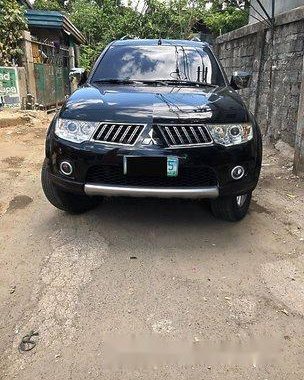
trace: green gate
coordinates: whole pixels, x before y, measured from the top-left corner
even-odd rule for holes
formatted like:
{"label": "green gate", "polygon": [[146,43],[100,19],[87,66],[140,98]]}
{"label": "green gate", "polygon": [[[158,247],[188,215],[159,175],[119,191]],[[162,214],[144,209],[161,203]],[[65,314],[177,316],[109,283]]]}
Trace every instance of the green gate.
{"label": "green gate", "polygon": [[54,65],[50,64],[34,63],[34,69],[36,84],[37,104],[45,106],[43,107],[48,107],[62,103],[65,99],[65,95],[69,95],[70,91],[69,86],[69,69],[66,67],[61,67]]}
{"label": "green gate", "polygon": [[32,41],[32,48],[34,64],[34,71],[36,83],[36,93],[37,97],[36,102],[45,107],[51,107],[64,102],[65,96],[70,94],[69,69],[69,49],[66,47],[57,47],[53,44],[43,43],[39,41]]}

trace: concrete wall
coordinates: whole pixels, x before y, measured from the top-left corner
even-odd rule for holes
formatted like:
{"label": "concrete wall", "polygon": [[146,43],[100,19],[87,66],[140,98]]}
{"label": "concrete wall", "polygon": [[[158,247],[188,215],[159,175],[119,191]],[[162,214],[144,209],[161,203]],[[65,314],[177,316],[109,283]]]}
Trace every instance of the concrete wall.
{"label": "concrete wall", "polygon": [[[222,64],[229,77],[235,70],[242,70],[252,72],[253,76],[250,88],[241,92],[252,113],[256,116],[264,135],[268,141],[282,140],[297,148],[300,146],[296,142],[297,129],[300,124],[299,118],[304,115],[299,115],[299,108],[300,94],[303,89],[302,83],[304,40],[304,6],[285,13],[276,17],[273,34],[261,23],[251,24],[217,38],[215,48]],[[303,171],[304,169],[304,151],[303,154]],[[304,100],[304,95],[300,98]]]}
{"label": "concrete wall", "polygon": [[[288,11],[293,9],[304,5],[304,0],[275,0],[275,15],[277,15]],[[264,13],[258,3],[257,0],[251,0],[251,4],[255,9],[252,8],[251,7],[250,12],[249,23],[254,23],[259,22],[253,17],[251,17],[252,15],[260,19],[262,19],[261,18],[255,10],[264,15]],[[271,16],[272,10],[272,0],[262,0],[261,2],[267,11],[270,16]]]}

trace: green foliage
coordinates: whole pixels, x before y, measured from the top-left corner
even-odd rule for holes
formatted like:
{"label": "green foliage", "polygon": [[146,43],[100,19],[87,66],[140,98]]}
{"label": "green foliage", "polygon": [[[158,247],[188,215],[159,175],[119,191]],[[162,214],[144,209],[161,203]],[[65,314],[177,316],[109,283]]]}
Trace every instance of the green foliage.
{"label": "green foliage", "polygon": [[[118,39],[126,35],[131,37],[148,38],[173,38],[180,39],[192,37],[195,26],[199,23],[208,27],[215,36],[235,29],[247,23],[248,15],[242,8],[248,6],[248,0],[213,0],[211,9],[206,10],[206,4],[211,2],[207,0],[144,0],[144,12],[136,8],[133,2],[123,6],[121,0],[70,0],[64,4],[63,0],[35,0],[35,7],[45,7],[42,9],[60,9],[65,11],[75,25],[86,37],[88,44],[82,48],[81,57],[81,63],[84,67],[88,68],[107,44],[113,40]],[[138,5],[143,3],[138,0]]]}
{"label": "green foliage", "polygon": [[27,29],[27,26],[24,14],[24,9],[18,4],[16,0],[0,0],[0,65],[5,66],[9,66],[15,63],[20,63],[22,52],[21,46],[22,36],[22,31]]}
{"label": "green foliage", "polygon": [[62,1],[58,0],[35,0],[34,7],[35,9],[42,10],[59,11],[63,9],[64,5]]}
{"label": "green foliage", "polygon": [[228,6],[225,10],[216,10],[210,9],[205,15],[204,21],[207,27],[212,31],[214,35],[218,35],[223,34],[238,28],[247,24],[248,20],[248,13],[238,8],[232,6]]}
{"label": "green foliage", "polygon": [[95,45],[86,45],[82,46],[80,58],[80,67],[82,67],[89,70],[91,68],[92,64],[98,57],[103,48],[103,45],[99,44]]}
{"label": "green foliage", "polygon": [[101,34],[102,30],[107,18],[104,14],[103,10],[93,1],[92,2],[85,0],[75,0],[72,5],[70,19],[85,36],[89,44],[95,44],[104,37]]}
{"label": "green foliage", "polygon": [[72,0],[69,4],[70,20],[84,33],[88,42],[88,46],[82,48],[81,63],[88,67],[106,45],[113,40],[121,38],[126,35],[131,37],[150,38],[189,38],[192,34],[192,27],[202,16],[204,12],[206,0],[197,0],[190,3],[186,0],[171,0],[166,3],[161,0],[146,0],[145,7],[145,12],[141,13],[130,4],[126,6],[121,6],[117,0],[105,0],[101,1],[89,0]]}
{"label": "green foliage", "polygon": [[130,7],[120,7],[115,0],[103,0],[102,5],[93,0],[73,0],[70,6],[70,19],[82,32],[85,36],[88,42],[88,45],[82,48],[81,60],[81,64],[88,68],[97,57],[102,49],[111,41],[122,37],[127,34],[133,34],[137,29],[139,14]]}
{"label": "green foliage", "polygon": [[161,0],[146,0],[147,10],[143,16],[142,21],[142,26],[141,35],[145,38],[190,38],[193,33],[192,31],[194,24],[202,18],[205,10],[205,0],[198,0],[190,2],[186,0],[171,0],[168,2],[164,2]]}

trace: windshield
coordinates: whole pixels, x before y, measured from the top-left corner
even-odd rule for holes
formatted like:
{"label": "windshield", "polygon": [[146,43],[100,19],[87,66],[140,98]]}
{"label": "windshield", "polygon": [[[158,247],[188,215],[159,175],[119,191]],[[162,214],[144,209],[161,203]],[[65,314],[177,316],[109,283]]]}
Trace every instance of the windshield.
{"label": "windshield", "polygon": [[178,45],[142,46],[117,46],[113,45],[107,51],[96,68],[92,78],[92,82],[106,80],[128,80],[137,81],[172,80],[200,82],[208,84],[221,86],[225,84],[223,77],[218,65],[213,56],[209,51],[202,48],[183,47]]}

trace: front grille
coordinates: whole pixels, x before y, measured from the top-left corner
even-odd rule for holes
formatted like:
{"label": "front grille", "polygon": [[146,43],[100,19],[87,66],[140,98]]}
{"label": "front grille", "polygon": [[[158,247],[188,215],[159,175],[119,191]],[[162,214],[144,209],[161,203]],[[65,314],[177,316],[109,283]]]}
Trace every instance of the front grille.
{"label": "front grille", "polygon": [[194,146],[210,144],[212,140],[205,126],[201,125],[189,124],[170,125],[170,124],[165,125],[163,124],[157,124],[155,127],[158,129],[166,143],[170,147]]}
{"label": "front grille", "polygon": [[128,145],[133,145],[135,144],[143,129],[145,125],[135,124],[108,123],[102,123],[97,130],[94,135],[93,139],[100,142],[117,144]]}
{"label": "front grille", "polygon": [[217,179],[213,170],[207,167],[179,167],[179,175],[176,177],[157,177],[143,176],[137,177],[127,176],[123,174],[123,168],[119,166],[100,165],[102,166],[94,166],[89,169],[87,175],[87,183],[103,184],[108,185],[132,186],[157,188],[168,187],[182,187],[191,188],[217,185]]}

